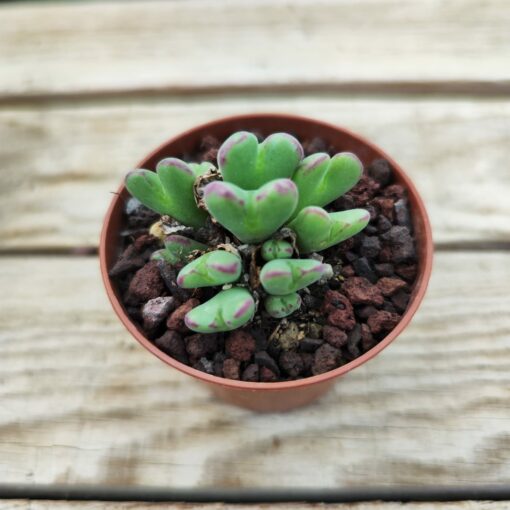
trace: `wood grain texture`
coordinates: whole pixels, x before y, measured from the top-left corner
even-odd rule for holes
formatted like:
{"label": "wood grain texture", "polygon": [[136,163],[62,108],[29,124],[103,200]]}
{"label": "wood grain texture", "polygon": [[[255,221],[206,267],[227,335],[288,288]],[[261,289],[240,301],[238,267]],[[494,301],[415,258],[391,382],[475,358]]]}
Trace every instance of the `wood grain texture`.
{"label": "wood grain texture", "polygon": [[224,503],[204,504],[174,503],[109,502],[91,501],[66,501],[0,500],[0,510],[507,510],[510,502],[468,501],[447,503],[443,502],[433,503],[384,503],[380,502],[368,503],[334,504],[306,504],[302,503],[282,504],[246,504],[241,505]]}
{"label": "wood grain texture", "polygon": [[195,88],[292,84],[364,82],[395,82],[479,81],[490,83],[510,80],[510,38],[510,11],[505,0],[456,0],[445,2],[438,0],[414,0],[403,3],[397,0],[319,0],[260,0],[253,2],[193,0],[162,2],[43,3],[39,5],[2,5],[0,12],[0,95],[45,94],[118,90],[159,89],[187,90]]}
{"label": "wood grain texture", "polygon": [[0,320],[0,479],[4,483],[123,485],[182,488],[308,487],[343,488],[347,487],[507,484],[510,480],[510,294],[510,261],[508,253],[442,253],[437,256],[435,270],[426,301],[405,334],[377,358],[344,377],[326,397],[310,407],[287,414],[258,415],[214,401],[204,388],[150,356],[122,329],[105,299],[96,258],[3,257],[0,266],[0,288],[4,290]]}
{"label": "wood grain texture", "polygon": [[510,102],[505,100],[399,100],[294,96],[289,98],[269,97],[239,97],[148,101],[0,109],[0,157],[3,181],[0,190],[0,249],[67,248],[79,245],[97,245],[102,220],[113,192],[117,189],[125,172],[147,153],[169,137],[204,121],[230,114],[267,111],[289,112],[311,116],[349,127],[373,140],[401,163],[415,181],[426,202],[432,220],[435,240],[439,242],[508,240],[510,235],[510,173],[508,169],[510,138]]}

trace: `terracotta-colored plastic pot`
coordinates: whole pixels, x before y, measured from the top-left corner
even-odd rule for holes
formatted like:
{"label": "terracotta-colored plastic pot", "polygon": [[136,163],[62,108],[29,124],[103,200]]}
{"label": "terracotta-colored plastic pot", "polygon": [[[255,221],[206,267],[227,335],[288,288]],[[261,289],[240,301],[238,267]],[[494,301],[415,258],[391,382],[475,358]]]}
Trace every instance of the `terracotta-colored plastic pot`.
{"label": "terracotta-colored plastic pot", "polygon": [[433,248],[430,225],[424,205],[414,185],[399,165],[380,149],[363,138],[343,128],[312,119],[282,114],[256,114],[224,118],[208,123],[187,131],[167,141],[139,163],[136,168],[154,169],[157,162],[167,156],[175,156],[193,152],[204,135],[212,135],[221,140],[238,130],[248,130],[260,132],[266,136],[273,132],[290,132],[302,140],[319,136],[337,150],[354,152],[366,166],[377,158],[386,158],[393,168],[396,182],[403,184],[408,191],[419,257],[418,274],[408,307],[397,327],[373,348],[353,361],[327,373],[295,381],[271,383],[255,383],[231,380],[209,375],[177,361],[158,349],[129,318],[122,304],[117,290],[108,275],[108,271],[116,261],[120,247],[120,233],[123,221],[123,205],[129,194],[122,184],[113,199],[105,218],[100,243],[100,261],[103,280],[110,300],[117,315],[128,330],[144,348],[172,367],[206,384],[214,394],[230,403],[261,412],[284,411],[310,403],[325,393],[332,386],[336,379],[373,358],[402,333],[417,310],[424,296],[431,272]]}

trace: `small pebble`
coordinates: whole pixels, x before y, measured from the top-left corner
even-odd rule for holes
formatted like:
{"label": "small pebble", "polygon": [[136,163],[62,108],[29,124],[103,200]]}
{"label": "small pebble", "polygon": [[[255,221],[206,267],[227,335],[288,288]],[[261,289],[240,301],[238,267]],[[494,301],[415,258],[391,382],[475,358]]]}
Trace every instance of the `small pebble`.
{"label": "small pebble", "polygon": [[239,361],[246,361],[250,360],[256,349],[256,342],[252,335],[245,330],[235,330],[229,334],[225,342],[225,350],[227,355]]}
{"label": "small pebble", "polygon": [[241,378],[243,381],[252,382],[258,382],[259,380],[259,366],[256,364],[249,364],[245,369],[242,374]]}
{"label": "small pebble", "polygon": [[254,360],[259,366],[268,368],[274,373],[279,375],[279,368],[276,362],[268,353],[264,351],[260,351],[255,354]]}
{"label": "small pebble", "polygon": [[334,347],[327,343],[326,343],[317,350],[314,355],[314,359],[312,367],[312,371],[313,375],[318,375],[327,372],[336,368],[340,365],[342,359],[340,350]]}
{"label": "small pebble", "polygon": [[240,380],[240,361],[232,358],[226,358],[223,363],[223,371],[224,377],[229,379],[236,380]]}
{"label": "small pebble", "polygon": [[285,374],[286,373],[289,377],[295,378],[299,376],[304,370],[304,366],[302,358],[300,354],[296,352],[288,351],[283,351],[279,358],[279,365]]}
{"label": "small pebble", "polygon": [[171,330],[175,330],[184,333],[189,331],[184,321],[184,318],[187,313],[200,304],[199,299],[191,298],[174,310],[169,317],[167,321],[167,328]]}
{"label": "small pebble", "polygon": [[160,350],[164,352],[178,361],[182,363],[189,364],[188,356],[186,350],[184,341],[179,333],[171,330],[167,331],[160,337],[155,340],[154,343]]}
{"label": "small pebble", "polygon": [[360,304],[366,304],[378,306],[383,305],[384,299],[380,290],[377,286],[370,283],[366,278],[358,277],[351,277],[344,282],[342,289],[352,303],[357,305]]}

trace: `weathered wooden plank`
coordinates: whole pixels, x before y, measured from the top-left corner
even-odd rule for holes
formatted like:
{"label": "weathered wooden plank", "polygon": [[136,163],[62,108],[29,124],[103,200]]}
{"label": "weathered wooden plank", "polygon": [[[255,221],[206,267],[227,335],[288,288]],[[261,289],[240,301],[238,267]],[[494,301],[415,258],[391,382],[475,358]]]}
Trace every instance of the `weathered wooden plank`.
{"label": "weathered wooden plank", "polygon": [[283,99],[276,97],[240,97],[155,101],[98,105],[42,106],[38,108],[0,109],[0,157],[3,181],[0,187],[0,249],[67,248],[79,245],[97,245],[101,222],[111,197],[126,171],[147,152],[170,136],[199,123],[225,115],[253,111],[285,111],[312,116],[350,127],[372,139],[396,158],[416,181],[430,211],[436,242],[508,240],[510,235],[510,200],[510,174],[508,167],[510,140],[510,102],[503,100],[484,101],[422,100],[397,99],[393,100],[330,97],[314,98],[294,96]]}
{"label": "weathered wooden plank", "polygon": [[3,483],[82,484],[139,486],[240,488],[247,487],[346,487],[507,484],[510,479],[510,318],[510,268],[508,253],[438,253],[431,287],[424,304],[406,333],[374,360],[344,377],[330,394],[312,406],[286,414],[258,415],[214,401],[204,388],[150,356],[123,330],[109,307],[100,282],[96,258],[3,257],[0,266],[0,288],[4,290],[0,320],[0,479]]}
{"label": "weathered wooden plank", "polygon": [[470,501],[446,503],[442,502],[436,503],[400,503],[386,502],[339,504],[307,504],[303,503],[279,504],[250,504],[244,505],[219,503],[207,504],[173,503],[110,502],[92,501],[66,501],[0,500],[0,510],[125,510],[508,510],[508,502]]}
{"label": "weathered wooden plank", "polygon": [[365,82],[418,81],[467,81],[496,82],[510,79],[510,68],[504,64],[510,60],[510,10],[505,0],[454,0],[449,2],[412,0],[404,3],[394,0],[353,2],[349,0],[310,0],[239,2],[235,0],[161,2],[44,3],[37,5],[2,5],[0,13],[0,94],[84,92],[149,88],[191,89],[195,88],[250,85]]}

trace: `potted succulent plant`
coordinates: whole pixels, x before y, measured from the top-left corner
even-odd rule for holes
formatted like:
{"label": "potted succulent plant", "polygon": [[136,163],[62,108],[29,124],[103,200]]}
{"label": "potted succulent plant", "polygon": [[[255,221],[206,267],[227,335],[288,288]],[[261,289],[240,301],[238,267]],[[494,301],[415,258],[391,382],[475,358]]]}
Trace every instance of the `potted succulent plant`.
{"label": "potted succulent plant", "polygon": [[368,142],[342,129],[309,119],[280,115],[257,115],[225,119],[193,129],[163,145],[127,176],[106,217],[101,240],[100,254],[103,278],[115,311],[140,343],[170,365],[207,383],[216,394],[235,404],[261,411],[283,410],[306,404],[327,390],[335,378],[374,356],[404,329],[422,298],[430,275],[432,247],[430,229],[425,210],[415,188],[396,163]]}

